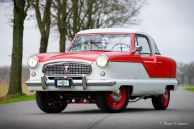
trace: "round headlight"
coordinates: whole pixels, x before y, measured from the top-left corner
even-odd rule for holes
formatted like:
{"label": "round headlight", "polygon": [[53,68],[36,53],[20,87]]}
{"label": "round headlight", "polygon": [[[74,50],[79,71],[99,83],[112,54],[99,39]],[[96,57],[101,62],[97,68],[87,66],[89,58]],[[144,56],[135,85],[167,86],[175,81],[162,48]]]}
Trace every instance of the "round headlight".
{"label": "round headlight", "polygon": [[27,63],[30,68],[35,68],[37,65],[38,67],[39,59],[35,56],[30,56],[28,59]]}
{"label": "round headlight", "polygon": [[108,57],[105,55],[101,55],[97,57],[96,62],[97,65],[102,68],[108,65]]}

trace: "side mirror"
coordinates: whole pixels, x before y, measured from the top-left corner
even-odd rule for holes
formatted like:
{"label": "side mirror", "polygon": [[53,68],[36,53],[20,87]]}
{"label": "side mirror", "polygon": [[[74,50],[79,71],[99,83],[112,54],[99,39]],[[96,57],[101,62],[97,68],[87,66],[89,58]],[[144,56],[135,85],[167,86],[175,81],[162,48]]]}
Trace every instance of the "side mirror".
{"label": "side mirror", "polygon": [[141,52],[142,50],[142,46],[136,46],[135,51]]}

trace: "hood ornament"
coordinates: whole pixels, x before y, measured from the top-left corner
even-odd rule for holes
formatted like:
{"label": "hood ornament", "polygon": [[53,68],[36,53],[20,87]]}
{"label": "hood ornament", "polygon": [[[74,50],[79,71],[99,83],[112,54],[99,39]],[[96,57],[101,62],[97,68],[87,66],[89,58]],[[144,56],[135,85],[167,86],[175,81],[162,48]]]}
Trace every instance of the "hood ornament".
{"label": "hood ornament", "polygon": [[64,71],[65,73],[69,73],[70,71],[69,66],[70,68],[69,64],[66,64],[64,67]]}

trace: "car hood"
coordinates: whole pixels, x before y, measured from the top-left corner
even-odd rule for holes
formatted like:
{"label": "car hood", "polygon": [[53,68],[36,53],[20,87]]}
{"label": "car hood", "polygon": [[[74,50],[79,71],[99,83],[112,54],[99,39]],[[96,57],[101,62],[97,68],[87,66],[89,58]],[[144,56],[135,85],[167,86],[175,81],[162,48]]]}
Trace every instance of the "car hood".
{"label": "car hood", "polygon": [[128,52],[124,52],[102,51],[80,51],[82,52],[68,53],[59,53],[53,52],[45,53],[33,54],[38,57],[40,62],[45,62],[53,60],[64,59],[77,59],[81,60],[94,61],[92,62],[96,61],[96,59],[99,55],[103,54],[107,56],[108,56],[110,62],[111,61],[126,61],[139,62],[140,60],[139,56],[132,54]]}

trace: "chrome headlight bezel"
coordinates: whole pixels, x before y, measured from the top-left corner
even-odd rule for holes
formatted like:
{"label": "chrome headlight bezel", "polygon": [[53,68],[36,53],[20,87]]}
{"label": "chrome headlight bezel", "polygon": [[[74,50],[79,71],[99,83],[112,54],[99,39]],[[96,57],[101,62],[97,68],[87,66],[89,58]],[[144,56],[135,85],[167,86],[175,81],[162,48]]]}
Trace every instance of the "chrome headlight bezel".
{"label": "chrome headlight bezel", "polygon": [[104,68],[108,65],[109,61],[108,57],[105,55],[99,55],[96,59],[96,63],[98,67],[103,68]]}
{"label": "chrome headlight bezel", "polygon": [[27,63],[28,67],[33,68],[34,68],[38,67],[39,63],[39,61],[38,57],[34,56],[30,56],[27,61]]}

